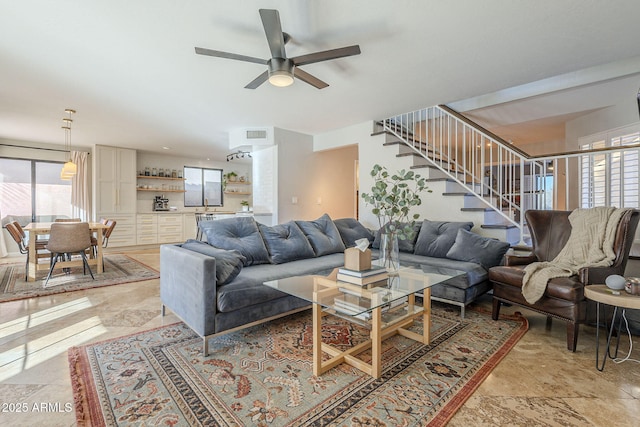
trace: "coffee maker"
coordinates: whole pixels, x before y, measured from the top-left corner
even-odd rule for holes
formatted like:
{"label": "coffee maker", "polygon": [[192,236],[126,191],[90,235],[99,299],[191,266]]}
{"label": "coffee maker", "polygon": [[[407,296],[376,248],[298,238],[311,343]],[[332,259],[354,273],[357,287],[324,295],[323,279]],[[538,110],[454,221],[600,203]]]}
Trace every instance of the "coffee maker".
{"label": "coffee maker", "polygon": [[168,207],[169,200],[162,195],[163,196],[155,196],[153,204],[153,210],[156,211],[169,211],[169,205]]}

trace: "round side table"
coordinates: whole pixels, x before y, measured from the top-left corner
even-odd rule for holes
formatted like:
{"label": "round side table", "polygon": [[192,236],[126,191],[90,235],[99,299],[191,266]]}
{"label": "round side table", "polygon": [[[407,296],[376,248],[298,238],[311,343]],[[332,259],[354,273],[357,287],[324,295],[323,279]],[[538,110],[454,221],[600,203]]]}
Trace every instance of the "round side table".
{"label": "round side table", "polygon": [[[585,287],[585,297],[597,303],[596,348],[596,367],[599,371],[603,371],[607,357],[613,359],[617,357],[618,350],[620,339],[620,333],[623,317],[627,309],[640,309],[640,296],[631,295],[624,290],[618,291],[619,295],[612,293],[615,292],[605,285],[590,285]],[[602,365],[599,364],[599,343],[600,305],[601,303],[609,305],[614,307],[613,315],[607,339],[607,348],[603,356]],[[617,334],[617,340],[614,355],[611,355],[610,348],[611,341],[613,334],[617,312],[620,307],[622,310],[622,316],[618,319]]]}

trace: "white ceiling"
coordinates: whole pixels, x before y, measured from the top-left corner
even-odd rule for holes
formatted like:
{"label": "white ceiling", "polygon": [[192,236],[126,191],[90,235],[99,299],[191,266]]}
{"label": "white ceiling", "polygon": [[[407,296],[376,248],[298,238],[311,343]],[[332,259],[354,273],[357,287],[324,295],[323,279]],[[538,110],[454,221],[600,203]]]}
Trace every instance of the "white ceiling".
{"label": "white ceiling", "polygon": [[[228,131],[241,127],[268,126],[315,134],[432,105],[463,100],[595,66],[640,57],[639,0],[546,0],[528,1],[488,0],[404,0],[400,1],[344,0],[217,1],[207,0],[94,0],[90,1],[0,0],[0,139],[60,143],[65,139],[61,127],[65,107],[78,110],[72,130],[74,145],[108,144],[160,152],[165,145],[181,155],[223,158],[228,152]],[[269,51],[257,9],[278,8],[284,30],[294,38],[287,46],[288,57],[359,43],[362,55],[302,67],[331,85],[320,91],[300,81],[284,89],[265,84],[253,91],[243,87],[266,69],[262,65],[196,55],[193,48],[197,46],[268,59]],[[582,104],[573,111],[567,107],[557,116],[572,117],[586,110]]]}

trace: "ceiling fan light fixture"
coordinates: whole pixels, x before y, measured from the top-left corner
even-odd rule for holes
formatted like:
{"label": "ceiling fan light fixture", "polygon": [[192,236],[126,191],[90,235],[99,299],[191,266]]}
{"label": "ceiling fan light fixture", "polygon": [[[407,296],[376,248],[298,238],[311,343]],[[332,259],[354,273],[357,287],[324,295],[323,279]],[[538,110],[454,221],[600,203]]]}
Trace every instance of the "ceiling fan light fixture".
{"label": "ceiling fan light fixture", "polygon": [[285,71],[277,71],[269,74],[269,83],[277,87],[285,87],[289,86],[293,84],[294,80],[293,76]]}
{"label": "ceiling fan light fixture", "polygon": [[293,69],[294,65],[291,60],[282,58],[273,58],[268,61],[268,79],[270,84],[277,87],[283,87],[290,86],[294,81]]}

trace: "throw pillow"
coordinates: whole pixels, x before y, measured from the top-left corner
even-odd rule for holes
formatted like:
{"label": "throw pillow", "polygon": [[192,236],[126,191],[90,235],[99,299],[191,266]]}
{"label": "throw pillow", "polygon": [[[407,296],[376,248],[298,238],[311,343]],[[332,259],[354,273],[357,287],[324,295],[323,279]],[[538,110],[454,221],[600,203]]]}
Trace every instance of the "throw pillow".
{"label": "throw pillow", "polygon": [[293,220],[287,223],[276,225],[271,227],[261,224],[257,224],[261,233],[273,264],[279,264],[300,259],[311,258],[316,257],[312,247],[302,231]]}
{"label": "throw pillow", "polygon": [[[422,223],[420,222],[415,222],[413,226],[413,235],[408,239],[402,240],[398,239],[398,246],[399,251],[413,253],[414,251],[414,246],[416,242],[416,239],[420,231]],[[372,244],[372,248],[379,250],[382,231],[385,229],[386,225],[380,229],[376,231],[375,238]]]}
{"label": "throw pillow", "polygon": [[246,258],[245,266],[260,264],[269,263],[269,256],[256,222],[253,217],[235,217],[206,222],[202,228],[207,238],[207,242],[211,245],[220,249],[237,250]]}
{"label": "throw pillow", "polygon": [[343,242],[346,247],[355,247],[355,241],[366,237],[371,243],[374,239],[374,235],[358,221],[354,218],[342,218],[334,220],[334,223],[338,230]]}
{"label": "throw pillow", "polygon": [[454,243],[459,229],[470,231],[473,226],[473,222],[452,222],[424,220],[415,244],[415,248],[414,253],[419,255],[442,258],[446,257],[447,253]]}
{"label": "throw pillow", "polygon": [[231,282],[240,272],[246,260],[238,250],[229,250],[219,249],[199,240],[189,239],[180,247],[210,256],[216,259],[216,282],[218,286]]}
{"label": "throw pillow", "polygon": [[451,259],[472,262],[480,264],[487,270],[492,267],[500,264],[504,255],[510,247],[509,243],[481,236],[463,229],[459,229],[454,243],[450,250],[447,252],[446,257]]}
{"label": "throw pillow", "polygon": [[336,226],[328,214],[325,214],[316,220],[312,221],[296,221],[296,223],[304,233],[311,245],[314,251],[316,256],[320,256],[344,251],[345,247],[339,232]]}

